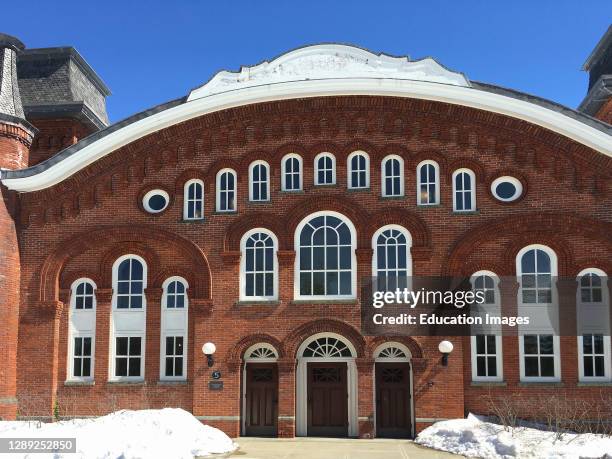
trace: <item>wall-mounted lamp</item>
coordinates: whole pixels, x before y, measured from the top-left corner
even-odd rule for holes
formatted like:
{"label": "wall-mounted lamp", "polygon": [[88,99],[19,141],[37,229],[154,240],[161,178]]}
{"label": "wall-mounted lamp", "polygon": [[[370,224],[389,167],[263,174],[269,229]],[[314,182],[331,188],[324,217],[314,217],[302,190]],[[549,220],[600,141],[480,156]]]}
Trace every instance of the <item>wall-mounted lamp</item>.
{"label": "wall-mounted lamp", "polygon": [[449,354],[453,351],[453,344],[449,341],[444,340],[440,342],[438,348],[442,356],[441,362],[442,366],[447,366],[448,364],[448,358]]}
{"label": "wall-mounted lamp", "polygon": [[216,348],[215,344],[211,342],[206,342],[202,347],[202,352],[206,355],[208,367],[212,367],[214,365],[214,361],[213,354],[215,353],[216,349]]}

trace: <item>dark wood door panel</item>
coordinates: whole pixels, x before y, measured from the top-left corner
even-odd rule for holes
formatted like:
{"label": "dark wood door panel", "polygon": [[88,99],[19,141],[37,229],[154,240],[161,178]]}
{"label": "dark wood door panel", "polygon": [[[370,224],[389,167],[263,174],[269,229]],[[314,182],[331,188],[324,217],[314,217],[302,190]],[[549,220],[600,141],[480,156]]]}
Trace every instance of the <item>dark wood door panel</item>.
{"label": "dark wood door panel", "polygon": [[246,369],[246,390],[245,435],[260,436],[277,436],[278,385],[278,377],[276,364],[252,364],[248,363]]}
{"label": "dark wood door panel", "polygon": [[411,419],[410,378],[410,368],[408,363],[376,363],[376,420],[377,436],[381,437],[404,438],[410,437],[412,432]]}
{"label": "dark wood door panel", "polygon": [[343,362],[337,363],[308,363],[307,395],[308,399],[308,436],[336,436],[343,437],[348,435],[347,388],[347,365]]}

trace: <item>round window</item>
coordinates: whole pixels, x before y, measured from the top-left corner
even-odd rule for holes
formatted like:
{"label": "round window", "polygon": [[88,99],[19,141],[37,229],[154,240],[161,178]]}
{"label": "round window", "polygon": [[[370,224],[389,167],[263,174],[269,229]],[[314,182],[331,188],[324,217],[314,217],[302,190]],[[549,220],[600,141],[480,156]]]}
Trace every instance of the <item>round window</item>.
{"label": "round window", "polygon": [[143,206],[146,211],[150,213],[159,213],[166,209],[168,205],[169,201],[169,197],[168,193],[162,190],[157,189],[147,192],[143,198]]}
{"label": "round window", "polygon": [[495,198],[503,202],[510,202],[514,201],[520,197],[523,191],[522,183],[516,178],[508,176],[500,177],[494,180],[491,185],[491,191]]}

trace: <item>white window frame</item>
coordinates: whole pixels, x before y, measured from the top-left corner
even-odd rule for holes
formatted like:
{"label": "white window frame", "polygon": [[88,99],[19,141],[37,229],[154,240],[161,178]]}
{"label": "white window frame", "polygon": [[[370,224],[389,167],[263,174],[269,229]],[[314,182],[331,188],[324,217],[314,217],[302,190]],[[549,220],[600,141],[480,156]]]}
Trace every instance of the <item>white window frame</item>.
{"label": "white window frame", "polygon": [[[556,253],[550,247],[539,244],[531,244],[521,249],[516,256],[516,266],[517,280],[519,284],[517,303],[519,306],[554,305],[558,304],[557,291],[554,280],[558,275],[558,259]],[[527,303],[523,302],[522,258],[529,250],[542,250],[549,256],[550,261],[551,293],[551,303],[541,303],[536,301],[536,303]],[[537,269],[537,259],[536,261],[536,271]],[[536,290],[538,285],[536,282]],[[537,298],[537,290],[536,292],[536,300]],[[527,273],[530,275],[533,273]]]}
{"label": "white window frame", "polygon": [[[112,269],[112,278],[113,292],[111,304],[111,343],[109,351],[110,355],[109,362],[109,381],[143,381],[146,355],[146,320],[147,308],[146,293],[148,274],[148,266],[145,260],[140,256],[133,254],[127,254],[118,258],[114,263]],[[133,308],[121,309],[117,308],[117,292],[118,270],[120,263],[129,258],[137,259],[142,265],[143,269],[143,283],[142,308]],[[137,377],[133,376],[115,376],[116,337],[141,337],[141,375]]]}
{"label": "white window frame", "polygon": [[[327,152],[323,152],[316,155],[314,161],[314,184],[318,186],[330,186],[336,184],[336,160],[335,156],[331,153]],[[332,183],[319,183],[319,173],[318,160],[323,157],[328,157],[331,159],[331,163]],[[327,169],[324,170],[327,171]]]}
{"label": "white window frame", "polygon": [[[357,278],[356,242],[357,234],[353,222],[346,216],[337,212],[331,211],[319,211],[309,215],[302,220],[297,227],[294,236],[294,249],[296,253],[294,269],[294,300],[307,300],[311,301],[324,300],[348,300],[356,298],[357,284]],[[311,220],[319,216],[331,216],[341,219],[347,226],[351,234],[351,295],[301,295],[300,290],[300,234],[305,225]]]}
{"label": "white window frame", "polygon": [[[282,169],[281,186],[282,191],[289,192],[298,192],[303,190],[303,161],[301,156],[294,153],[290,153],[285,155],[282,159]],[[298,163],[299,170],[298,175],[299,188],[288,189],[287,184],[286,175],[290,173],[287,170],[287,164],[289,159],[297,159]],[[291,174],[294,175],[296,171],[292,171]]]}
{"label": "white window frame", "polygon": [[[411,233],[401,225],[391,224],[379,228],[373,235],[371,241],[371,246],[373,251],[372,262],[372,277],[378,277],[378,254],[377,252],[378,248],[377,239],[382,233],[388,230],[396,230],[402,233],[406,239],[406,258],[407,268],[406,268],[408,279],[408,284],[407,288],[411,288],[411,280],[413,264],[411,255],[412,241]],[[389,268],[385,268],[385,272],[389,272]]]}
{"label": "white window frame", "polygon": [[[480,354],[477,353],[477,336],[488,336],[492,334],[480,334],[475,336],[471,336],[471,356],[472,376],[472,380],[476,382],[499,382],[503,381],[503,360],[502,337],[498,335],[494,335],[495,341],[495,346],[496,350],[495,354],[490,353]],[[496,368],[497,376],[482,376],[478,375],[477,358],[482,355],[487,356],[495,356],[496,360]]]}
{"label": "white window frame", "polygon": [[[173,276],[166,279],[162,285],[163,292],[161,300],[160,339],[160,380],[165,381],[182,381],[187,380],[188,340],[189,295],[188,294],[189,284],[183,277],[177,276]],[[183,359],[182,376],[165,376],[166,364],[166,337],[179,337],[183,337]],[[179,282],[183,284],[185,290],[184,297],[184,308],[167,308],[168,292],[168,287],[173,282]]]}
{"label": "white window frame", "polygon": [[[452,175],[453,204],[453,212],[474,212],[476,209],[476,187],[475,180],[476,182],[475,173],[471,169],[465,168],[461,168],[454,171]],[[470,186],[468,190],[464,188],[461,190],[457,189],[456,184],[456,179],[459,174],[467,174],[470,178]],[[457,195],[461,192],[462,197],[469,192],[470,194],[470,199],[469,208],[458,210],[458,204]]]}
{"label": "white window frame", "polygon": [[[418,206],[434,206],[440,204],[440,168],[437,162],[432,160],[424,160],[419,163],[416,168],[417,178],[417,195],[416,197]],[[421,197],[420,191],[422,183],[421,180],[421,168],[426,165],[431,165],[434,167],[435,177],[435,182],[434,186],[435,190],[436,198],[434,202],[422,202]],[[427,182],[427,184],[431,184],[431,182]]]}
{"label": "white window frame", "polygon": [[[514,177],[510,176],[501,176],[492,181],[490,189],[492,194],[498,201],[505,202],[511,202],[515,201],[521,197],[523,193],[523,187],[522,182],[518,179]],[[515,187],[515,193],[512,197],[508,198],[503,198],[497,194],[496,187],[502,182],[508,182],[512,183]]]}
{"label": "white window frame", "polygon": [[[270,201],[270,168],[269,164],[265,161],[261,160],[257,160],[252,162],[249,166],[249,200],[253,202],[266,202]],[[254,178],[254,168],[258,166],[264,166],[266,173],[266,180],[264,181],[260,179],[256,184]],[[265,189],[266,195],[266,199],[255,199],[253,187],[257,185],[261,194],[262,189]]]}
{"label": "white window frame", "polygon": [[[404,161],[402,157],[398,155],[389,155],[382,159],[381,166],[381,195],[384,197],[404,197]],[[385,167],[388,161],[392,160],[397,160],[399,163],[399,194],[390,194],[386,188],[386,177]],[[392,179],[396,179],[396,175],[392,175]]]}
{"label": "white window frame", "polygon": [[[612,382],[612,365],[611,360],[612,350],[610,332],[610,303],[608,281],[607,275],[603,270],[596,268],[586,268],[579,272],[576,278],[577,282],[576,300],[577,310],[577,318],[579,325],[583,316],[595,309],[599,309],[599,311],[595,311],[595,318],[601,317],[602,319],[598,325],[602,329],[584,331],[580,329],[577,337],[579,372],[579,382]],[[587,334],[603,336],[604,354],[604,376],[585,376],[584,367],[584,359],[583,336]],[[582,277],[589,274],[593,274],[598,275],[601,281],[602,302],[586,302],[582,301],[582,287],[581,283]]]}
{"label": "white window frame", "polygon": [[[236,171],[230,168],[224,168],[217,172],[216,177],[216,212],[223,213],[232,213],[237,212],[238,204],[238,188],[237,175]],[[221,193],[228,193],[231,191],[229,189],[225,190],[221,190],[221,178],[224,173],[229,173],[233,175],[234,179],[234,187],[233,191],[234,195],[234,209],[221,209]]]}
{"label": "white window frame", "polygon": [[[97,307],[96,294],[97,286],[95,282],[88,278],[79,278],[72,283],[71,288],[69,319],[68,347],[67,358],[68,356],[66,381],[93,381],[95,378],[95,347],[96,313]],[[86,377],[82,376],[74,376],[74,338],[91,338],[91,355],[90,376]],[[78,286],[83,283],[90,283],[93,288],[92,309],[76,309],[76,293]]]}
{"label": "white window frame", "polygon": [[[190,179],[185,183],[184,188],[183,219],[191,221],[196,220],[200,220],[204,219],[204,182],[199,179]],[[189,190],[192,185],[199,186],[201,187],[201,199],[196,198],[192,199],[189,198]],[[200,203],[201,207],[201,216],[196,218],[195,213],[195,208],[198,202]],[[190,206],[193,206],[194,210],[194,217],[189,217]]]}
{"label": "white window frame", "polygon": [[[361,150],[358,150],[353,152],[348,156],[347,161],[347,187],[350,189],[368,189],[370,186],[370,160],[369,156],[366,152]],[[363,171],[360,169],[356,171],[352,169],[352,159],[357,156],[362,156],[365,160],[365,168]],[[353,182],[353,171],[358,173],[365,172],[365,186],[356,186]]]}
{"label": "white window frame", "polygon": [[[519,336],[519,355],[520,377],[520,382],[561,382],[561,370],[560,347],[560,337],[551,333],[538,333],[534,332]],[[554,376],[550,377],[546,376],[525,376],[525,364],[524,339],[525,335],[538,335],[538,348],[539,350],[540,335],[553,335],[553,348]],[[532,357],[538,357],[538,367],[540,368],[540,356],[550,357],[550,354],[539,354],[528,354]]]}
{"label": "white window frame", "polygon": [[[277,253],[278,249],[278,239],[274,233],[264,228],[254,228],[245,233],[242,237],[240,243],[241,258],[240,261],[240,301],[273,301],[278,300],[278,290],[279,274]],[[273,239],[273,295],[269,296],[246,296],[246,243],[251,236],[257,233],[264,233]]]}

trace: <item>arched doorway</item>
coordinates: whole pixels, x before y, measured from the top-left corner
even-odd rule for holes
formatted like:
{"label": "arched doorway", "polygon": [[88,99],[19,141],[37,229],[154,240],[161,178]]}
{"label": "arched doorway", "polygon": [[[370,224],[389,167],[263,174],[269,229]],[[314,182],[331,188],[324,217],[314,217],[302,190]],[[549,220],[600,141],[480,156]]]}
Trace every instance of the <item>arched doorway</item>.
{"label": "arched doorway", "polygon": [[267,343],[258,343],[249,347],[245,352],[242,379],[242,431],[245,436],[277,436],[278,429],[277,425],[278,415],[278,373],[277,366],[278,352],[273,346]]}
{"label": "arched doorway", "polygon": [[413,382],[410,362],[411,354],[407,346],[397,342],[386,342],[377,347],[374,352],[375,364],[375,404],[376,408],[375,425],[377,437],[398,438],[408,438],[414,436],[414,427],[413,416],[414,410],[412,392]]}
{"label": "arched doorway", "polygon": [[334,333],[318,333],[306,339],[299,348],[297,354],[298,361],[296,379],[297,392],[296,405],[296,436],[317,436],[342,437],[358,435],[357,412],[357,371],[355,363],[356,351],[351,342],[342,336]]}

